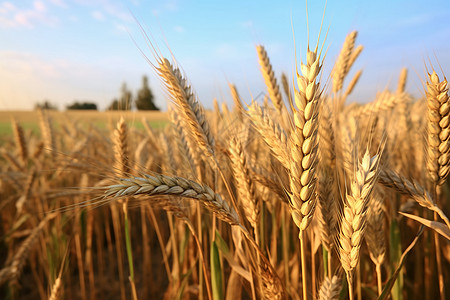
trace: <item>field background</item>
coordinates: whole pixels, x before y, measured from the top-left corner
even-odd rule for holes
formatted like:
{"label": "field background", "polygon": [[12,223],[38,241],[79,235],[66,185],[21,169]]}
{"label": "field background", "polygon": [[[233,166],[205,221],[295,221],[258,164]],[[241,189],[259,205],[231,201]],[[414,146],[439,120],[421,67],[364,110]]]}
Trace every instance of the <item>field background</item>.
{"label": "field background", "polygon": [[[55,129],[59,129],[61,123],[68,119],[85,127],[92,125],[98,128],[106,128],[109,126],[114,126],[122,116],[129,126],[140,129],[144,128],[141,121],[145,117],[153,128],[160,128],[165,126],[168,122],[168,116],[166,112],[154,111],[109,111],[77,110],[59,111],[50,109],[47,113],[53,122]],[[26,131],[31,131],[33,134],[40,135],[39,124],[39,118],[38,111],[0,111],[0,143],[2,143],[12,135],[11,121],[14,119],[21,124]]]}

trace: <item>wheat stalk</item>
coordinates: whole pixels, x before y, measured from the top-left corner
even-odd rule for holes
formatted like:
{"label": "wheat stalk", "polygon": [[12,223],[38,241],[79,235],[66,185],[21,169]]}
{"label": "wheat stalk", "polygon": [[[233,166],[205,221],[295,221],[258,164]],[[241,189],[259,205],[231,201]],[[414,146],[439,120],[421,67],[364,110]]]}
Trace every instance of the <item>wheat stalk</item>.
{"label": "wheat stalk", "polygon": [[386,250],[385,230],[383,210],[383,198],[380,192],[376,188],[372,195],[371,204],[369,208],[367,221],[367,225],[366,229],[365,238],[369,251],[370,257],[376,267],[377,279],[378,295],[381,295],[382,289],[381,266],[385,258]]}

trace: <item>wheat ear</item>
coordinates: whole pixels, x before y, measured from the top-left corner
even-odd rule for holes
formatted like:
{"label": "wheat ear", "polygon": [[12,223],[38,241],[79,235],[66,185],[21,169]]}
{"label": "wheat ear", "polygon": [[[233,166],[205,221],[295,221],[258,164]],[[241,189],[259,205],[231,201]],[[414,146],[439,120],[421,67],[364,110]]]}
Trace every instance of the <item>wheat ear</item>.
{"label": "wheat ear", "polygon": [[58,276],[55,281],[52,287],[50,297],[47,299],[52,300],[57,300],[61,298],[61,278]]}
{"label": "wheat ear", "polygon": [[448,84],[446,78],[442,81],[440,81],[438,75],[433,70],[433,74],[429,74],[429,79],[427,82],[427,88],[428,118],[426,163],[430,179],[434,184],[441,185],[445,182],[450,170],[450,141],[449,143],[450,130],[449,126],[450,122],[450,104],[448,94]]}
{"label": "wheat ear", "polygon": [[302,273],[302,282],[303,298],[307,300],[306,271],[306,266],[304,233],[311,221],[316,207],[316,184],[317,180],[316,169],[318,158],[318,116],[321,93],[319,82],[316,81],[321,69],[321,62],[320,55],[317,54],[317,45],[314,51],[311,52],[308,45],[306,65],[301,62],[301,71],[302,75],[297,74],[297,78],[298,90],[295,89],[294,99],[296,108],[291,102],[294,115],[294,127],[291,133],[289,142],[290,152],[290,199],[291,215],[295,224],[299,229],[299,233]]}
{"label": "wheat ear", "polygon": [[321,91],[319,85],[316,80],[321,68],[320,58],[317,54],[317,49],[314,53],[308,49],[307,56],[307,65],[301,64],[302,76],[297,74],[298,85],[299,89],[295,91],[295,102],[296,108],[294,112],[294,124],[295,128],[290,137],[290,183],[291,195],[290,199],[292,216],[295,223],[301,232],[305,230],[309,224],[313,215],[316,204],[316,168],[318,160],[318,120],[319,100],[321,95]]}
{"label": "wheat ear", "polygon": [[339,251],[341,264],[347,276],[347,280],[349,287],[350,300],[353,300],[353,273],[359,261],[360,249],[367,218],[367,211],[369,204],[370,195],[376,182],[378,171],[378,166],[380,159],[380,153],[371,158],[367,149],[361,162],[358,162],[350,188],[350,193],[346,193],[344,208],[341,223],[341,230],[339,236]]}
{"label": "wheat ear", "polygon": [[358,70],[356,74],[353,77],[348,85],[343,97],[344,97],[344,99],[343,101],[353,92],[354,88],[358,82],[362,74],[362,70]]}
{"label": "wheat ear", "polygon": [[255,128],[267,144],[274,155],[286,169],[289,169],[290,165],[288,147],[287,134],[279,124],[273,121],[271,117],[268,114],[265,109],[262,108],[255,102],[249,107],[248,114]]}
{"label": "wheat ear", "polygon": [[401,72],[400,73],[397,89],[397,93],[400,94],[404,92],[405,91],[405,87],[406,85],[408,72],[406,68],[402,68]]}
{"label": "wheat ear", "polygon": [[123,176],[130,172],[129,164],[128,141],[128,128],[122,116],[119,121],[115,130],[114,129],[112,140],[113,138],[115,161],[115,170],[118,176]]}
{"label": "wheat ear", "polygon": [[215,142],[205,115],[203,109],[196,99],[190,87],[187,83],[186,79],[183,78],[179,69],[172,66],[172,65],[167,59],[163,58],[159,63],[157,70],[161,75],[174,103],[175,103],[180,115],[185,122],[186,132],[189,132],[202,150],[205,156],[213,156]]}
{"label": "wheat ear", "polygon": [[325,277],[320,287],[318,300],[335,300],[339,299],[339,295],[341,287],[341,281],[339,277],[335,275],[331,278]]}
{"label": "wheat ear", "polygon": [[40,122],[41,135],[42,134],[45,146],[49,150],[51,151],[51,157],[55,157],[57,152],[56,145],[52,123],[50,119],[45,111],[41,109],[38,110]]}
{"label": "wheat ear", "polygon": [[12,122],[12,127],[17,148],[21,158],[23,166],[26,167],[27,162],[28,158],[28,149],[26,140],[24,134],[23,128],[19,125],[15,119],[13,119]]}
{"label": "wheat ear", "polygon": [[242,103],[242,101],[237,89],[235,85],[230,83],[229,86],[232,97],[234,104],[234,109],[237,115],[239,120],[242,121],[243,119],[243,115],[245,111],[245,109]]}
{"label": "wheat ear", "polygon": [[335,64],[332,80],[332,91],[335,93],[339,92],[342,88],[344,79],[348,72],[353,62],[350,61],[351,55],[352,55],[357,35],[357,31],[352,31],[354,32],[349,33],[346,38],[342,47],[341,51]]}
{"label": "wheat ear", "polygon": [[409,180],[403,176],[392,170],[386,169],[382,169],[379,174],[379,182],[386,186],[394,189],[398,192],[409,196],[413,198],[419,205],[437,213],[445,222],[450,229],[450,221],[443,211],[438,207],[433,198],[431,194],[416,181],[413,179]]}
{"label": "wheat ear", "polygon": [[103,199],[98,202],[105,202],[112,198],[113,199],[121,197],[141,195],[151,196],[166,195],[171,195],[199,200],[203,205],[213,212],[215,212],[219,218],[233,225],[239,225],[240,223],[238,216],[235,210],[224,201],[220,195],[215,193],[208,186],[200,184],[194,181],[179,177],[173,177],[160,174],[155,174],[151,175],[145,175],[142,177],[131,177],[119,179],[117,184],[100,188],[105,190]]}
{"label": "wheat ear", "polygon": [[254,185],[251,179],[250,172],[242,145],[242,144],[236,137],[232,137],[230,141],[230,147],[229,147],[231,163],[234,175],[237,185],[237,190],[241,204],[245,213],[246,218],[248,219],[255,232],[257,238],[258,222],[260,211],[260,207],[255,197],[255,190]]}
{"label": "wheat ear", "polygon": [[285,108],[283,103],[279,85],[278,84],[267,53],[263,45],[258,45],[256,47],[261,68],[261,72],[263,76],[265,83],[267,87],[270,98],[276,109],[279,113],[281,117]]}

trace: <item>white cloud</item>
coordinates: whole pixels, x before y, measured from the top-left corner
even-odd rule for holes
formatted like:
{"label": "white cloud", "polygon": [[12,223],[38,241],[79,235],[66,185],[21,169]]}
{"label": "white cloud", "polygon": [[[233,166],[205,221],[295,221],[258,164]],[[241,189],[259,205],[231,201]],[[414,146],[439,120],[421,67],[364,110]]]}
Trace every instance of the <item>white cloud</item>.
{"label": "white cloud", "polygon": [[4,14],[8,13],[13,12],[17,9],[16,8],[11,2],[4,2],[0,4],[0,14]]}
{"label": "white cloud", "polygon": [[103,14],[108,15],[123,22],[132,22],[133,19],[126,6],[122,4],[123,3],[119,1],[105,0],[75,0],[75,3],[81,6],[93,7],[97,10],[101,11]]}
{"label": "white cloud", "polygon": [[62,0],[49,0],[51,4],[64,8],[68,7],[67,6],[67,4]]}
{"label": "white cloud", "polygon": [[0,6],[0,27],[23,27],[34,28],[38,24],[44,24],[50,26],[52,26],[58,23],[58,18],[48,13],[47,7],[44,2],[40,0],[36,0],[31,7],[25,8],[18,8],[13,4],[9,2],[3,2]]}
{"label": "white cloud", "polygon": [[39,56],[31,53],[7,51],[0,51],[0,78],[6,79],[0,81],[0,109],[32,109],[35,103],[44,99],[49,99],[52,103],[57,103],[60,108],[76,99],[88,99],[96,102],[103,106],[116,96],[123,74],[114,68],[104,63],[92,64],[76,62],[64,59],[56,59]]}
{"label": "white cloud", "polygon": [[100,21],[104,21],[105,19],[105,17],[103,13],[99,11],[93,11],[91,14],[91,15],[95,20]]}
{"label": "white cloud", "polygon": [[38,1],[34,1],[33,5],[36,11],[39,12],[45,12],[47,10],[45,5],[42,1],[36,0]]}
{"label": "white cloud", "polygon": [[253,23],[251,20],[249,20],[242,22],[241,25],[243,28],[252,28],[254,24]]}
{"label": "white cloud", "polygon": [[174,26],[174,28],[173,28],[175,32],[179,33],[183,33],[185,32],[185,28],[181,26],[177,25],[178,26]]}

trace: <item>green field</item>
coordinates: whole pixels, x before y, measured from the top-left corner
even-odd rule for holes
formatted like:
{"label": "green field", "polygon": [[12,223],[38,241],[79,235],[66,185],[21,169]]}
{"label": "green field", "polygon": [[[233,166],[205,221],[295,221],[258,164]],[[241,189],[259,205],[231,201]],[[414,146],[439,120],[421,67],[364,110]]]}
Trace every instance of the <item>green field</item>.
{"label": "green field", "polygon": [[[90,126],[94,126],[98,128],[106,128],[111,125],[116,124],[120,117],[124,118],[129,126],[140,129],[144,128],[142,121],[144,117],[153,128],[157,128],[164,127],[168,122],[168,115],[164,112],[156,112],[152,111],[148,112],[116,111],[111,112],[87,111],[47,111],[56,129],[60,128],[62,124],[68,120],[72,122],[77,123],[83,128],[87,128]],[[35,135],[39,135],[39,115],[37,111],[0,111],[0,141],[3,141],[12,134],[12,129],[11,122],[14,118],[29,134]]]}

